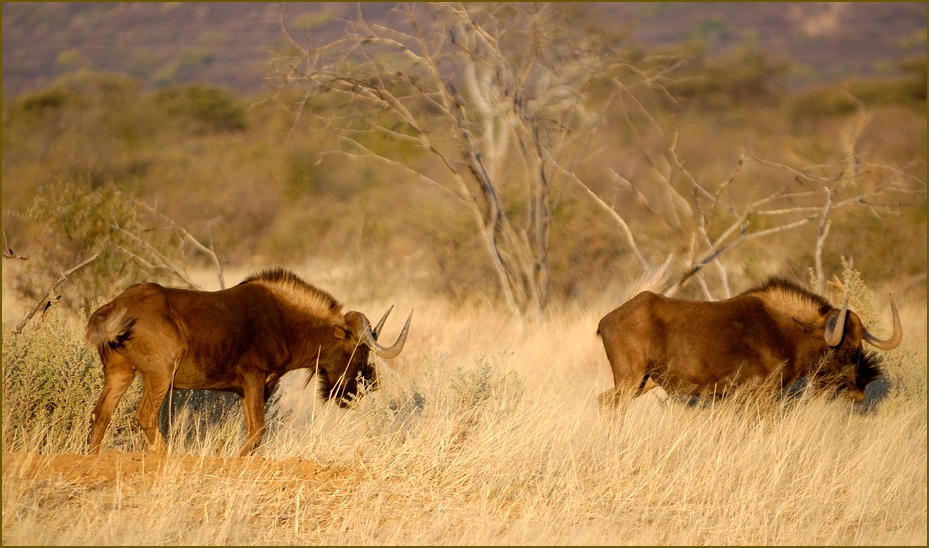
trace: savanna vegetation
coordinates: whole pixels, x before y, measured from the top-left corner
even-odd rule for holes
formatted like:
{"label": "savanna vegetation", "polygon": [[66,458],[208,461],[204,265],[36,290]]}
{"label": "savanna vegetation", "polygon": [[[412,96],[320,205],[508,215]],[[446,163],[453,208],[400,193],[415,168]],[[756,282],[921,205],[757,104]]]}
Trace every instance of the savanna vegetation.
{"label": "savanna vegetation", "polygon": [[[3,534],[7,544],[501,544],[922,544],[926,535],[926,344],[909,331],[902,347],[884,354],[885,378],[870,385],[868,403],[856,407],[809,392],[774,403],[735,398],[707,406],[673,398],[662,403],[647,396],[621,418],[600,415],[595,396],[610,383],[601,345],[591,332],[600,312],[574,309],[559,311],[542,326],[515,322],[506,310],[455,306],[447,300],[406,293],[418,306],[408,347],[400,357],[381,367],[384,385],[347,411],[318,401],[300,373],[285,377],[271,408],[270,429],[255,457],[234,457],[245,435],[239,406],[211,411],[198,402],[179,406],[165,426],[174,457],[144,456],[145,441],[130,417],[139,393],[138,381],[124,397],[98,458],[85,456],[88,417],[102,382],[96,356],[83,343],[80,322],[73,328],[63,307],[53,306],[39,330],[3,333]],[[845,278],[858,304],[876,300],[863,286]],[[924,303],[901,310],[907,326],[926,313]],[[370,296],[374,309],[387,302]]]}
{"label": "savanna vegetation", "polygon": [[[924,544],[926,536],[926,60],[906,60],[893,78],[848,80],[801,90],[789,88],[790,60],[769,55],[750,40],[724,56],[710,56],[698,42],[647,52],[600,28],[573,29],[569,14],[504,6],[469,14],[417,6],[411,16],[423,33],[358,25],[337,42],[315,51],[295,36],[277,43],[268,78],[276,93],[250,96],[203,84],[146,86],[130,75],[76,70],[42,89],[3,98],[3,532],[5,544],[305,544],[540,544]],[[145,442],[132,417],[140,392],[139,379],[124,396],[103,445],[114,453],[84,462],[91,409],[102,385],[100,359],[82,342],[87,313],[139,280],[212,290],[231,286],[256,269],[282,265],[360,311],[416,308],[408,344],[399,358],[381,364],[384,386],[347,411],[320,403],[301,372],[285,378],[269,407],[270,430],[255,457],[234,459],[245,428],[235,399],[175,393],[162,418],[175,458],[143,457]],[[612,383],[595,324],[662,264],[671,274],[664,291],[694,298],[724,298],[776,274],[792,277],[838,302],[836,279],[852,294],[852,306],[880,336],[889,328],[888,291],[897,299],[905,331],[904,345],[884,355],[885,374],[862,405],[850,406],[811,391],[767,404],[737,398],[713,404],[645,399],[625,417],[603,416],[594,397]]]}

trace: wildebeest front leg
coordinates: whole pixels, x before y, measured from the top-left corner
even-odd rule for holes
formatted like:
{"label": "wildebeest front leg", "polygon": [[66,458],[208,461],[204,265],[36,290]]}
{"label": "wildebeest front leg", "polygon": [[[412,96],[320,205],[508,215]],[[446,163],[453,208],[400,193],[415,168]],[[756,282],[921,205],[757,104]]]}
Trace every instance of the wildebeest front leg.
{"label": "wildebeest front leg", "polygon": [[158,428],[157,415],[160,408],[170,386],[171,378],[162,377],[154,373],[143,374],[143,392],[141,396],[141,400],[136,413],[136,419],[146,436],[149,444],[149,452],[158,454],[165,453],[167,448],[164,438]]}
{"label": "wildebeest front leg", "polygon": [[602,413],[611,409],[624,409],[626,405],[633,399],[646,393],[657,385],[650,376],[646,376],[636,385],[630,385],[626,383],[621,383],[598,395],[598,402]]}
{"label": "wildebeest front leg", "polygon": [[239,456],[247,456],[256,448],[261,441],[265,430],[264,414],[266,387],[263,378],[259,379],[248,379],[245,384],[244,393],[241,399],[246,425],[246,440],[239,452]]}
{"label": "wildebeest front leg", "polygon": [[120,357],[115,355],[106,365],[104,387],[91,415],[92,424],[89,445],[89,453],[94,455],[99,453],[101,443],[114,411],[124,392],[134,379],[135,373],[134,368],[127,362]]}

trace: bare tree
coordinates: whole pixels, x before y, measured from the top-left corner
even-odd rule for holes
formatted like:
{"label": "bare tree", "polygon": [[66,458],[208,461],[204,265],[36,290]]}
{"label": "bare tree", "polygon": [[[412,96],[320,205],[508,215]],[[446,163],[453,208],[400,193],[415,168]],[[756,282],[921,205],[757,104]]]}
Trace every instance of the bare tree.
{"label": "bare tree", "polygon": [[[666,295],[674,295],[694,279],[698,282],[706,298],[713,300],[731,296],[727,269],[721,259],[725,253],[748,241],[777,235],[815,222],[817,229],[814,247],[813,286],[819,293],[823,292],[826,277],[822,256],[835,212],[855,207],[864,209],[876,216],[897,213],[903,204],[924,203],[925,183],[892,168],[862,161],[856,149],[857,143],[871,116],[861,104],[858,114],[849,120],[842,134],[843,158],[834,164],[808,166],[797,168],[757,157],[746,158],[743,152],[729,177],[714,186],[700,182],[686,167],[676,150],[677,134],[673,135],[665,155],[650,154],[653,165],[660,165],[663,159],[668,169],[652,171],[662,174],[650,181],[667,190],[667,194],[687,206],[682,209],[692,215],[682,222],[678,233],[689,240],[687,256],[679,258],[676,279],[666,291]],[[774,190],[756,198],[745,192],[734,192],[746,162],[773,168],[781,182]],[[634,232],[614,207],[590,190],[594,197],[616,220],[646,271],[659,270],[658,265],[650,263],[638,247]],[[714,292],[703,273],[711,265],[717,274],[715,286],[723,293]],[[666,242],[648,241],[649,247],[667,252],[671,246]]]}
{"label": "bare tree", "polygon": [[[360,12],[347,34],[337,41],[317,48],[297,42],[288,32],[281,13],[281,31],[294,52],[276,59],[278,92],[298,86],[307,90],[294,106],[294,121],[311,116],[338,139],[341,154],[377,157],[397,167],[409,170],[451,193],[470,210],[499,283],[503,298],[513,313],[536,318],[547,304],[550,279],[548,256],[553,211],[559,206],[566,183],[577,180],[575,167],[591,154],[591,142],[604,120],[607,107],[624,86],[615,76],[618,57],[609,55],[609,43],[571,35],[554,5],[504,4],[406,4],[398,9],[405,21],[395,28],[366,23]],[[443,168],[444,176],[430,176],[428,170],[412,166],[395,149],[371,146],[379,137],[420,148]],[[628,66],[626,72],[642,82],[649,78]],[[591,93],[594,83],[605,84],[606,92]]]}

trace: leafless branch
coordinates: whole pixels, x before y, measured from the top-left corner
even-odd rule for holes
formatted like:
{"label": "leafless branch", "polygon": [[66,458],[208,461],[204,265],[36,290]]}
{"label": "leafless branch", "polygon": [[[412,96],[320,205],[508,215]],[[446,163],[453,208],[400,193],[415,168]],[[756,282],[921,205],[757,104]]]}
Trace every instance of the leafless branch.
{"label": "leafless branch", "polygon": [[630,247],[642,266],[643,270],[648,270],[652,267],[645,258],[636,243],[634,235],[628,224],[618,212],[595,193],[582,181],[576,177],[572,177],[572,180],[579,184],[588,196],[592,198],[594,202],[607,212],[619,225],[623,232]]}
{"label": "leafless branch", "polygon": [[98,252],[64,272],[48,289],[36,303],[29,313],[24,317],[14,330],[14,333],[20,334],[23,328],[43,304],[47,303],[50,295],[56,288],[75,272],[94,261],[99,257],[100,253]]}

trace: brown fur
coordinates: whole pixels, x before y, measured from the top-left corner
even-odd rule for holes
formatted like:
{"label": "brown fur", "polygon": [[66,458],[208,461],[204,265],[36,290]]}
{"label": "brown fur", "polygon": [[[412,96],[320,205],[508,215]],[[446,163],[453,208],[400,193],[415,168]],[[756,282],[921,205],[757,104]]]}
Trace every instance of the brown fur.
{"label": "brown fur", "polygon": [[361,339],[372,330],[366,317],[358,312],[341,313],[342,307],[331,295],[310,285],[291,273],[277,268],[252,276],[233,288],[212,292],[167,288],[151,283],[134,285],[90,316],[86,334],[88,343],[97,348],[104,366],[105,385],[93,412],[89,452],[96,454],[115,407],[136,373],[143,375],[143,392],[136,416],[154,451],[164,451],[165,443],[157,427],[157,412],[169,388],[206,389],[235,392],[242,398],[247,437],[240,454],[252,452],[264,433],[264,404],[283,374],[302,367],[317,375],[323,396],[346,407],[359,390],[358,376],[371,386],[376,385],[376,372],[369,360],[370,348]]}
{"label": "brown fur", "polygon": [[840,344],[832,349],[824,341],[825,323],[838,312],[822,297],[784,279],[772,278],[762,285],[725,301],[709,302],[669,298],[649,292],[642,292],[602,318],[598,327],[614,377],[614,388],[600,395],[601,405],[616,405],[646,391],[656,383],[669,392],[694,395],[724,394],[733,387],[746,385],[783,387],[803,377],[815,377],[831,384],[839,391],[845,391],[856,401],[863,399],[865,386],[880,374],[875,354],[860,351],[866,331],[857,313],[848,311]]}

